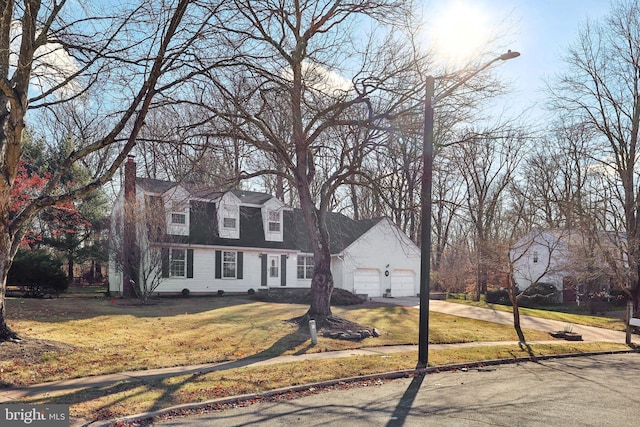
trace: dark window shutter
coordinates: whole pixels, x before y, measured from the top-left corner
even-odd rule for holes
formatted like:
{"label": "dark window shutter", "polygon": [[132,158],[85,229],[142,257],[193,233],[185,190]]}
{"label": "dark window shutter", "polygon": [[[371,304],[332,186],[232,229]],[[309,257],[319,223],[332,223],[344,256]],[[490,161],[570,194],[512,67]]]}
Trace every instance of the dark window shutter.
{"label": "dark window shutter", "polygon": [[168,278],[169,276],[169,248],[161,248],[161,267],[162,277],[164,278]]}
{"label": "dark window shutter", "polygon": [[221,251],[215,251],[215,278],[219,280],[222,276],[222,255]]}
{"label": "dark window shutter", "polygon": [[260,255],[261,259],[261,286],[267,286],[267,254],[262,254]]}
{"label": "dark window shutter", "polygon": [[281,286],[286,286],[286,270],[287,256],[285,255],[281,255],[281,270],[280,274],[281,278]]}
{"label": "dark window shutter", "polygon": [[237,264],[237,271],[236,278],[239,279],[243,279],[243,253],[241,252],[237,252],[237,260],[236,258]]}
{"label": "dark window shutter", "polygon": [[193,278],[194,276],[193,262],[194,260],[194,253],[193,249],[187,249],[187,278]]}

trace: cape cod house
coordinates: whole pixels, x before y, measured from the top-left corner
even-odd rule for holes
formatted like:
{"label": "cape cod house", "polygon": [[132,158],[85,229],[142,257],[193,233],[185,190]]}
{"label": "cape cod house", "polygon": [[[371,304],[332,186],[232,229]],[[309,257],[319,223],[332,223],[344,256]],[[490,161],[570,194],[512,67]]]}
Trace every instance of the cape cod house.
{"label": "cape cod house", "polygon": [[[313,256],[301,210],[289,207],[271,195],[257,192],[234,190],[222,192],[187,184],[136,177],[136,166],[132,156],[125,165],[125,184],[112,209],[111,220],[112,236],[124,236],[112,239],[109,279],[109,289],[112,295],[127,293],[126,283],[152,280],[142,274],[152,275],[159,279],[153,294],[200,294],[220,292],[242,293],[275,287],[309,288],[313,269]],[[331,213],[327,217],[335,287],[370,296],[415,296],[418,292],[420,268],[420,252],[416,245],[386,217],[356,221],[338,213]],[[137,252],[139,261],[152,252],[160,253],[161,261],[144,272],[142,267],[138,269],[138,277],[126,277],[127,252]]]}

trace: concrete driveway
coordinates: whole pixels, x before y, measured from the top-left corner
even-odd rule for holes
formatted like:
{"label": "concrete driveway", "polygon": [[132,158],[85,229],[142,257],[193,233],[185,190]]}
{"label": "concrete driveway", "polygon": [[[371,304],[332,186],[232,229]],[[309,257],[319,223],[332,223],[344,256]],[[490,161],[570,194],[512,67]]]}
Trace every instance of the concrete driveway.
{"label": "concrete driveway", "polygon": [[[470,306],[463,304],[452,303],[439,300],[429,300],[429,307],[430,311],[487,321],[496,323],[513,325],[513,317],[512,313]],[[625,333],[594,327],[571,324],[572,331],[581,334],[584,341],[601,341],[623,343],[625,342]],[[521,327],[549,332],[563,331],[568,324],[564,322],[540,318],[524,315],[520,315]],[[415,297],[400,297],[398,298],[372,298],[373,301],[390,304],[419,308],[419,298]]]}

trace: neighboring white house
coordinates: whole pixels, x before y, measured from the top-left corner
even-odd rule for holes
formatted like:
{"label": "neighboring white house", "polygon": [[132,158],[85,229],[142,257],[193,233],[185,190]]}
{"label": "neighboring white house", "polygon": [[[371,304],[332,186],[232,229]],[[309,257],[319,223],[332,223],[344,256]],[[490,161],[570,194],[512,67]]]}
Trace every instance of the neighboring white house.
{"label": "neighboring white house", "polygon": [[550,283],[557,289],[557,302],[570,303],[579,303],[581,295],[591,292],[609,289],[615,274],[612,263],[617,264],[620,272],[624,267],[624,250],[625,238],[621,234],[604,232],[588,233],[575,230],[551,229],[543,230],[536,228],[513,244],[510,250],[510,258],[513,268],[514,280],[519,289],[523,290],[536,283]]}
{"label": "neighboring white house", "polygon": [[[138,206],[134,239],[141,248],[154,248],[162,253],[162,262],[155,273],[164,277],[154,293],[180,293],[187,289],[189,293],[244,292],[275,287],[309,288],[313,269],[313,256],[301,210],[286,206],[270,194],[237,190],[222,192],[186,184],[135,177],[135,162],[130,156],[125,167],[125,181],[136,182],[126,198],[124,188],[111,212],[112,236],[121,235],[126,228],[125,200],[128,196]],[[332,213],[327,216],[333,274],[335,287],[370,296],[415,296],[418,292],[420,268],[420,252],[416,245],[387,218],[355,221],[341,214]],[[109,272],[109,291],[115,295],[125,292],[121,256],[124,239],[112,239],[112,246],[117,246],[110,259]],[[141,218],[154,218],[152,224]]]}

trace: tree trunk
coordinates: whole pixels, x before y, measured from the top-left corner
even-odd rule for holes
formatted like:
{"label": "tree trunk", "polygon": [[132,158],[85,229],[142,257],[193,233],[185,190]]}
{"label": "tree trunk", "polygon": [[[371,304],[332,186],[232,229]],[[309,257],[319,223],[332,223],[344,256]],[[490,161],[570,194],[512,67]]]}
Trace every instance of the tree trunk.
{"label": "tree trunk", "polygon": [[358,201],[358,197],[355,184],[350,184],[350,195],[352,204],[353,212],[353,219],[357,221],[360,219],[359,205]]}
{"label": "tree trunk", "polygon": [[310,318],[330,316],[332,313],[330,307],[330,302],[334,284],[333,278],[330,267],[331,262],[331,258],[328,233],[326,227],[325,217],[322,213],[317,211],[307,185],[306,189],[299,185],[298,190],[301,202],[301,209],[302,209],[314,254],[314,271],[311,282],[311,293],[312,299],[310,307],[307,314]]}
{"label": "tree trunk", "polygon": [[310,307],[307,313],[311,319],[317,316],[325,317],[331,315],[330,301],[334,285],[332,274],[330,268],[330,254],[327,258],[323,253],[317,261],[314,258],[314,271],[311,283],[311,291],[312,299]]}
{"label": "tree trunk", "polygon": [[515,289],[515,282],[511,273],[510,278],[509,286],[507,288],[508,295],[510,300],[512,304],[512,308],[514,327],[519,340],[521,344],[525,344],[526,340],[520,324],[519,304],[518,298],[514,291]]}
{"label": "tree trunk", "polygon": [[521,344],[525,344],[526,340],[522,330],[520,322],[520,318],[518,302],[517,298],[512,298],[512,308],[514,323],[514,328]]}
{"label": "tree trunk", "polygon": [[[18,339],[18,335],[6,324],[6,300],[5,296],[6,292],[6,281],[12,258],[11,251],[11,243],[5,221],[0,224],[0,343],[6,341]],[[8,216],[3,215],[3,219],[8,219]]]}
{"label": "tree trunk", "polygon": [[4,284],[2,290],[0,294],[0,343],[2,342],[14,340],[18,339],[18,335],[6,324],[6,317],[5,292]]}
{"label": "tree trunk", "polygon": [[67,255],[68,267],[68,279],[70,284],[73,283],[74,275],[74,256],[73,254],[70,250]]}

